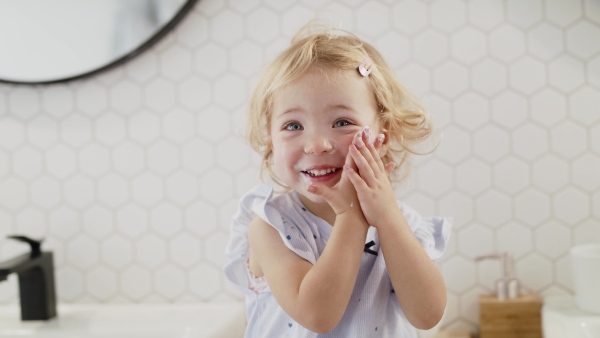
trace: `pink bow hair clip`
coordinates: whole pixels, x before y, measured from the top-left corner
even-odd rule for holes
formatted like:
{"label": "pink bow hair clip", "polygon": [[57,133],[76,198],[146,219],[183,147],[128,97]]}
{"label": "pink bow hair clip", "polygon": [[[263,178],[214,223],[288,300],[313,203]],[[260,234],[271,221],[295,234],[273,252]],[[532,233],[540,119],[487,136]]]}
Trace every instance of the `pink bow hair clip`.
{"label": "pink bow hair clip", "polygon": [[371,72],[373,68],[373,61],[370,57],[366,57],[358,67],[358,70],[360,74],[364,77],[368,76]]}

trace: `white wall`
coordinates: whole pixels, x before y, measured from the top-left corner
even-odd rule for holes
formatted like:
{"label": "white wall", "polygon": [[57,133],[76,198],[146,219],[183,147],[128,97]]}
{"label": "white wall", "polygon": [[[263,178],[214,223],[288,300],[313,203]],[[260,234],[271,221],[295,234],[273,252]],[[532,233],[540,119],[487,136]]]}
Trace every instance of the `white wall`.
{"label": "white wall", "polygon": [[[15,233],[46,238],[45,247],[56,253],[58,291],[61,302],[186,302],[237,299],[241,296],[225,283],[221,272],[229,223],[239,197],[258,181],[258,161],[240,136],[243,131],[246,102],[260,68],[287,44],[295,29],[318,14],[370,41],[384,52],[402,80],[421,98],[445,136],[437,152],[416,161],[410,181],[397,188],[399,196],[422,213],[456,217],[450,249],[440,264],[449,292],[446,326],[474,328],[477,321],[477,296],[491,290],[500,270],[497,262],[474,263],[474,256],[510,249],[516,256],[518,273],[525,287],[545,295],[572,293],[568,249],[574,245],[600,240],[600,3],[595,0],[360,1],[201,0],[188,18],[159,45],[125,65],[89,79],[51,86],[21,86],[0,84],[0,237]],[[17,284],[14,277],[0,284],[0,304],[17,301]],[[25,246],[0,239],[0,259],[24,252]]]}

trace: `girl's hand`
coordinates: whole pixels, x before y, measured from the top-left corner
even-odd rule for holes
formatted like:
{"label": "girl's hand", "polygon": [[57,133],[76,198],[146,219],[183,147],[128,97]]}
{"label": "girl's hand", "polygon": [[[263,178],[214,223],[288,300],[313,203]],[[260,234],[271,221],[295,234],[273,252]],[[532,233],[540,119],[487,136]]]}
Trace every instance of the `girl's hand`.
{"label": "girl's hand", "polygon": [[393,189],[388,176],[394,169],[396,163],[383,164],[379,152],[384,140],[384,135],[381,134],[376,137],[374,142],[370,142],[370,130],[366,126],[359,135],[355,136],[350,147],[349,155],[352,156],[354,162],[358,170],[351,167],[345,170],[349,179],[355,187],[362,211],[366,219],[371,226],[376,226],[382,223],[395,223],[395,213],[398,209]]}
{"label": "girl's hand", "polygon": [[[359,200],[357,196],[357,192],[354,186],[348,177],[349,167],[354,172],[358,169],[350,153],[348,152],[339,182],[332,187],[322,184],[316,183],[312,183],[307,186],[308,192],[321,196],[332,208],[337,216],[351,209],[355,209],[360,211],[360,207]],[[354,136],[358,135],[363,132],[360,131]]]}

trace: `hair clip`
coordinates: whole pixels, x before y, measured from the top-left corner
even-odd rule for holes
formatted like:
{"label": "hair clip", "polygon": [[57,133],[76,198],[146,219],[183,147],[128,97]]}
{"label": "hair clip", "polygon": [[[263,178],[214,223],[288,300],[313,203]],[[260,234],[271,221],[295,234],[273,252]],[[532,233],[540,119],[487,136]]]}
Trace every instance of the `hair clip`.
{"label": "hair clip", "polygon": [[371,72],[373,68],[373,61],[370,57],[366,57],[358,67],[358,70],[360,74],[364,77],[368,76]]}

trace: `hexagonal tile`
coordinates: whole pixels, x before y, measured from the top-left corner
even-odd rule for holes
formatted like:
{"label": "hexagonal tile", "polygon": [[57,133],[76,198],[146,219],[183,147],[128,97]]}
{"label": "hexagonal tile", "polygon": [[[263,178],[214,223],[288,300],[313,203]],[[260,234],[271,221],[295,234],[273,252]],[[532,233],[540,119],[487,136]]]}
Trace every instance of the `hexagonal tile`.
{"label": "hexagonal tile", "polygon": [[[73,110],[73,94],[72,90],[64,85],[56,85],[48,88],[42,92],[42,105],[44,110],[57,117],[61,117]],[[39,104],[39,102],[36,97],[30,96],[27,105],[33,112],[35,108],[40,109],[34,105]],[[11,101],[14,95],[15,97],[19,91],[15,91],[11,97]],[[12,105],[12,101],[11,104],[11,108],[17,108]],[[19,108],[14,110],[19,111]]]}
{"label": "hexagonal tile", "polygon": [[53,207],[61,201],[61,187],[57,181],[49,177],[45,176],[31,183],[30,189],[31,193],[31,201],[35,204],[44,208],[49,209]]}
{"label": "hexagonal tile", "polygon": [[432,3],[430,8],[431,24],[432,26],[440,29],[440,30],[449,32],[461,26],[466,23],[466,10],[464,2],[457,0],[451,0]]}
{"label": "hexagonal tile", "polygon": [[9,173],[10,170],[9,169],[10,165],[9,158],[4,152],[0,152],[0,178]]}
{"label": "hexagonal tile", "polygon": [[87,269],[91,267],[98,262],[99,255],[98,250],[99,252],[97,243],[88,237],[83,235],[79,235],[67,243],[67,258],[72,264],[81,269]]}
{"label": "hexagonal tile", "polygon": [[217,228],[217,217],[215,208],[201,201],[199,201],[186,208],[185,213],[185,220],[186,228],[200,236],[203,237],[210,233]]}
{"label": "hexagonal tile", "polygon": [[210,78],[215,78],[223,73],[227,68],[227,52],[221,47],[212,43],[208,43],[196,51],[194,56],[195,68],[196,70]]}
{"label": "hexagonal tile", "polygon": [[103,178],[97,183],[97,187],[98,197],[101,201],[111,206],[115,207],[125,202],[129,197],[129,185],[127,181],[121,177],[113,174],[109,174]]}
{"label": "hexagonal tile", "polygon": [[[293,37],[296,32],[314,16],[314,12],[300,5],[297,5],[283,12],[281,21],[283,28],[281,31],[282,35],[288,38]],[[290,39],[286,39],[285,47],[284,48],[288,46]]]}
{"label": "hexagonal tile", "polygon": [[100,141],[108,145],[113,145],[119,142],[125,138],[126,130],[125,121],[119,116],[113,113],[107,113],[102,115],[94,121],[95,133],[96,138]]}
{"label": "hexagonal tile", "polygon": [[77,175],[73,177],[68,179],[64,184],[64,197],[66,202],[71,205],[80,208],[82,208],[89,204],[95,200],[95,189],[94,182],[89,179],[85,176],[81,175]]}
{"label": "hexagonal tile", "polygon": [[566,34],[567,50],[574,54],[583,58],[587,58],[597,53],[600,49],[599,44],[594,42],[600,41],[600,28],[597,24],[595,25],[586,21],[581,21],[569,28]]}
{"label": "hexagonal tile", "polygon": [[513,132],[512,137],[512,148],[515,153],[523,157],[523,158],[531,160],[537,158],[548,150],[547,138],[548,138],[546,131],[535,125],[530,123],[525,123]]}
{"label": "hexagonal tile", "polygon": [[150,168],[154,171],[164,175],[168,174],[174,170],[179,164],[179,159],[178,148],[173,145],[162,140],[152,145],[147,151],[147,161]]}
{"label": "hexagonal tile", "polygon": [[533,189],[528,189],[515,198],[514,206],[515,216],[526,224],[532,226],[536,226],[540,224],[550,216],[550,201],[547,196]]}
{"label": "hexagonal tile", "polygon": [[110,266],[115,268],[120,269],[131,263],[133,260],[133,249],[132,242],[118,235],[114,235],[102,242],[101,247],[101,255],[102,261]]}
{"label": "hexagonal tile", "polygon": [[137,145],[131,142],[125,142],[113,150],[112,155],[112,161],[114,169],[120,173],[129,176],[133,176],[139,174],[144,167],[144,150]]}
{"label": "hexagonal tile", "polygon": [[179,231],[183,226],[182,213],[180,208],[169,203],[163,203],[153,207],[153,208],[150,212],[150,222],[152,229],[164,237],[170,237]]}
{"label": "hexagonal tile", "polygon": [[506,91],[501,94],[492,100],[492,104],[491,108],[492,114],[492,119],[496,122],[504,126],[512,129],[522,124],[527,119],[528,113],[528,108],[526,99],[520,95],[512,91]]}
{"label": "hexagonal tile", "polygon": [[[571,264],[571,260],[568,255],[558,259],[555,263],[555,269],[554,274],[555,278],[555,282],[571,290],[575,289],[574,288],[573,281],[573,272]],[[572,293],[560,293],[557,295],[571,295]],[[544,290],[544,297],[550,292]],[[559,290],[563,292],[565,291]]]}
{"label": "hexagonal tile", "polygon": [[62,268],[58,268],[56,272],[56,291],[58,299],[68,301],[73,301],[83,293],[83,277],[81,273],[70,266],[67,266]]}
{"label": "hexagonal tile", "polygon": [[166,187],[167,197],[173,201],[182,205],[186,205],[193,201],[197,198],[198,192],[198,178],[189,174],[185,172],[180,171],[169,177],[166,182]]}
{"label": "hexagonal tile", "polygon": [[101,239],[113,232],[113,228],[114,220],[113,213],[101,206],[94,206],[85,211],[83,215],[83,228],[86,233],[97,239]]}
{"label": "hexagonal tile", "polygon": [[512,216],[512,208],[511,201],[509,197],[496,191],[492,190],[485,193],[476,200],[476,212],[478,219],[482,221],[486,224],[493,227],[497,227],[507,222]]}
{"label": "hexagonal tile", "polygon": [[475,159],[468,159],[456,168],[456,186],[474,196],[482,192],[490,186],[490,167]]}
{"label": "hexagonal tile", "polygon": [[22,182],[18,180],[13,177],[11,177],[4,181],[5,182],[0,182],[0,203],[3,207],[13,209],[17,209],[21,206],[25,204],[28,199],[28,195],[27,186]]}
{"label": "hexagonal tile", "polygon": [[25,179],[31,179],[38,175],[42,171],[43,167],[42,162],[42,157],[40,153],[35,149],[27,146],[17,149],[12,155],[12,162],[13,172],[17,175]]}
{"label": "hexagonal tile", "polygon": [[589,204],[589,199],[587,195],[575,189],[569,187],[555,195],[553,199],[554,213],[557,217],[571,225],[576,224],[586,218],[590,215]]}
{"label": "hexagonal tile", "polygon": [[481,62],[472,67],[471,74],[472,89],[488,96],[492,96],[504,89],[507,85],[507,67],[492,59],[486,58]]}
{"label": "hexagonal tile", "polygon": [[433,66],[448,58],[448,43],[446,37],[439,33],[433,30],[427,30],[416,37],[413,41],[413,59],[426,66]]}
{"label": "hexagonal tile", "polygon": [[194,174],[200,174],[209,168],[212,168],[214,164],[214,154],[213,147],[205,141],[198,139],[186,144],[182,150],[182,163],[184,168],[190,170]]}
{"label": "hexagonal tile", "polygon": [[279,18],[276,13],[266,8],[262,7],[250,13],[246,18],[246,32],[249,37],[261,43],[266,43],[275,38],[279,29]]}
{"label": "hexagonal tile", "polygon": [[232,196],[233,190],[231,176],[220,170],[216,169],[208,172],[201,177],[200,189],[202,197],[214,203],[221,203]]}
{"label": "hexagonal tile", "polygon": [[43,100],[41,103],[38,90],[32,87],[18,87],[8,93],[8,108],[13,112],[26,119],[31,117],[40,112],[40,107],[43,106],[49,111],[55,113],[60,110],[60,105],[66,105],[70,103],[68,96],[70,92],[62,86],[58,86],[54,91],[57,96],[50,95],[48,94],[43,96]]}
{"label": "hexagonal tile", "polygon": [[[125,64],[125,70],[128,77],[140,83],[144,83],[157,76],[159,67],[158,57],[158,53],[154,51],[144,53],[136,58],[135,62],[129,62]],[[189,21],[187,19],[184,23]]]}
{"label": "hexagonal tile", "polygon": [[188,77],[185,81],[179,82],[177,92],[179,96],[179,102],[188,109],[196,111],[201,109],[209,103],[211,99],[211,87],[208,82],[197,77]]}
{"label": "hexagonal tile", "polygon": [[508,222],[507,224],[502,226],[497,232],[496,237],[497,249],[501,252],[508,252],[512,253],[514,258],[517,259],[532,251],[532,231],[520,224],[515,222]]}
{"label": "hexagonal tile", "polygon": [[507,3],[507,9],[508,21],[512,23],[521,28],[529,28],[537,22],[539,22],[542,18],[543,9],[542,0],[523,1],[513,0],[509,0]]}
{"label": "hexagonal tile", "polygon": [[512,87],[524,94],[531,94],[546,85],[546,73],[544,64],[541,63],[535,59],[530,57],[524,57],[515,62],[512,63],[509,69],[510,79],[510,83]]}
{"label": "hexagonal tile", "polygon": [[489,36],[489,50],[491,55],[505,62],[510,62],[515,60],[525,52],[525,39],[522,31],[519,30],[512,26],[504,24],[495,29]]}
{"label": "hexagonal tile", "polygon": [[558,258],[567,252],[571,246],[571,240],[570,231],[563,225],[557,222],[551,221],[537,228],[535,232],[536,245],[536,249],[540,252],[552,258]]}
{"label": "hexagonal tile", "polygon": [[83,82],[78,84],[77,88],[74,88],[75,92],[75,102],[78,110],[83,112],[88,115],[96,115],[101,112],[105,111],[108,106],[108,94],[105,88],[91,81]]}
{"label": "hexagonal tile", "polygon": [[536,161],[533,165],[533,174],[532,176],[534,184],[544,190],[551,193],[555,192],[569,183],[569,172],[568,165],[564,160],[552,155],[548,155]]}
{"label": "hexagonal tile", "polygon": [[117,278],[116,274],[112,271],[104,267],[100,266],[93,269],[86,274],[86,288],[89,293],[96,298],[102,300],[106,300],[117,292]]}
{"label": "hexagonal tile", "polygon": [[474,204],[472,199],[459,192],[451,191],[451,192],[439,200],[439,215],[452,215],[453,221],[453,229],[461,229],[464,225],[469,223],[473,220]]}
{"label": "hexagonal tile", "polygon": [[434,87],[437,92],[448,98],[455,98],[462,94],[468,87],[469,82],[467,69],[457,63],[452,61],[447,61],[434,71]]}
{"label": "hexagonal tile", "polygon": [[431,91],[430,71],[426,68],[415,63],[410,62],[403,67],[402,67],[399,73],[401,80],[407,88],[409,88],[412,92],[417,94],[422,95]]}
{"label": "hexagonal tile", "polygon": [[110,93],[110,102],[112,107],[118,111],[126,114],[131,113],[141,107],[142,101],[142,96],[141,89],[136,85],[128,81],[122,81],[117,84],[111,88]]}
{"label": "hexagonal tile", "polygon": [[473,288],[460,295],[460,313],[461,317],[468,320],[472,322],[478,322],[480,317],[479,307],[479,297],[483,294],[489,294],[491,290],[482,288],[482,287],[477,286]]}
{"label": "hexagonal tile", "polygon": [[592,128],[590,128],[589,135],[590,135],[591,149],[597,151],[595,152],[600,153],[600,124]]}
{"label": "hexagonal tile", "polygon": [[475,154],[488,161],[493,162],[501,158],[509,152],[509,141],[507,133],[503,130],[492,125],[486,125],[474,134],[473,139],[473,147]]}
{"label": "hexagonal tile", "polygon": [[189,283],[191,291],[203,298],[205,300],[219,292],[222,284],[220,276],[221,272],[213,267],[204,263],[203,263],[189,271]]}
{"label": "hexagonal tile", "polygon": [[88,146],[82,149],[79,153],[79,167],[82,172],[93,177],[98,177],[106,173],[110,168],[110,163],[109,152],[105,148],[101,146],[96,143],[93,143]]}
{"label": "hexagonal tile", "polygon": [[166,246],[163,238],[157,236],[153,234],[148,234],[143,237],[137,241],[136,246],[136,261],[137,261],[150,268],[154,268],[165,261],[167,256],[166,251]]}
{"label": "hexagonal tile", "polygon": [[428,23],[428,8],[424,3],[414,0],[407,0],[394,5],[392,12],[393,17],[392,24],[403,33],[408,34],[414,34],[425,27]]}
{"label": "hexagonal tile", "polygon": [[451,167],[438,160],[433,159],[424,165],[419,166],[417,177],[419,187],[432,196],[440,196],[449,190],[450,190],[453,184],[453,171]]}
{"label": "hexagonal tile", "polygon": [[570,116],[579,121],[587,125],[592,124],[600,120],[600,116],[594,108],[595,107],[600,107],[600,90],[595,90],[589,87],[585,87],[576,91],[571,95],[569,97],[569,108]]}
{"label": "hexagonal tile", "polygon": [[600,157],[590,154],[584,154],[583,156],[575,160],[572,164],[572,181],[582,189],[592,192],[600,189],[600,172]]}
{"label": "hexagonal tile", "polygon": [[197,116],[196,124],[200,135],[204,138],[210,141],[216,142],[228,135],[230,132],[230,119],[227,112],[216,106],[210,106]]}
{"label": "hexagonal tile", "polygon": [[536,254],[532,254],[516,262],[516,273],[521,280],[523,285],[529,289],[535,291],[539,291],[553,282],[553,269],[551,263],[544,258]]}
{"label": "hexagonal tile", "polygon": [[470,64],[476,61],[485,55],[486,51],[486,36],[481,32],[471,27],[467,27],[460,30],[451,36],[451,50],[454,57],[466,64]]}
{"label": "hexagonal tile", "polygon": [[148,144],[160,138],[161,136],[161,123],[160,119],[156,116],[149,113],[145,111],[141,111],[143,112],[138,113],[133,117],[129,120],[128,128],[130,137],[134,140],[144,144]]}
{"label": "hexagonal tile", "polygon": [[480,1],[468,2],[468,22],[480,28],[488,30],[496,26],[504,21],[504,15],[505,11],[503,7],[503,3],[492,0],[478,0]]}
{"label": "hexagonal tile", "polygon": [[[176,88],[172,83],[162,78],[158,78],[153,80],[144,86],[144,106],[153,111],[161,112],[165,113],[170,111],[175,106],[177,98],[176,97]],[[186,75],[192,71],[188,70],[185,74]]]}
{"label": "hexagonal tile", "polygon": [[134,204],[130,204],[122,208],[121,208],[117,214],[116,224],[119,231],[127,235],[132,238],[138,238],[141,234],[146,233],[149,227],[148,214],[147,216],[148,210],[146,209]]}
{"label": "hexagonal tile", "polygon": [[152,291],[152,283],[153,279],[151,275],[148,270],[138,265],[134,265],[129,267],[124,271],[120,275],[120,289],[128,296],[134,299],[138,300],[140,299]]}
{"label": "hexagonal tile", "polygon": [[[229,137],[219,143],[216,150],[217,158],[217,164],[222,168],[233,173],[239,171],[244,168],[247,167],[250,161],[249,155],[251,151],[248,145],[237,137]],[[236,156],[231,156],[231,154],[236,154]]]}
{"label": "hexagonal tile", "polygon": [[576,124],[569,121],[566,121],[553,128],[551,134],[551,140],[552,150],[553,150],[567,159],[571,159],[582,153],[587,147],[587,137],[585,129]]}
{"label": "hexagonal tile", "polygon": [[25,138],[25,132],[23,128],[22,124],[14,120],[8,120],[4,119],[0,125],[0,146],[1,146],[7,149],[12,149],[16,148],[21,145]]}
{"label": "hexagonal tile", "polygon": [[585,70],[582,62],[570,56],[565,55],[559,57],[550,63],[548,67],[549,75],[549,83],[558,89],[564,92],[570,92],[583,84],[585,80]]}
{"label": "hexagonal tile", "polygon": [[32,144],[40,148],[47,148],[53,145],[58,138],[58,132],[59,128],[56,122],[44,116],[40,116],[32,120],[27,124],[27,128],[26,132],[28,141]]}
{"label": "hexagonal tile", "polygon": [[92,127],[89,119],[79,116],[70,116],[61,122],[61,139],[69,144],[73,146],[80,147],[84,145],[89,142],[92,138]]}
{"label": "hexagonal tile", "polygon": [[263,68],[264,64],[264,51],[255,43],[248,41],[244,41],[233,48],[230,54],[232,63],[231,68],[245,77],[249,77],[256,74],[257,70]]}
{"label": "hexagonal tile", "polygon": [[155,287],[158,293],[168,299],[174,299],[184,291],[186,286],[186,279],[184,271],[176,267],[172,266],[166,266],[159,269],[154,273],[155,279]]}
{"label": "hexagonal tile", "polygon": [[600,56],[598,56],[587,63],[588,71],[588,81],[589,83],[595,85],[599,90],[600,88],[600,74],[600,61]]}
{"label": "hexagonal tile", "polygon": [[227,74],[216,81],[214,85],[214,94],[213,96],[216,102],[227,108],[232,108],[245,102],[246,98],[246,85],[243,79],[232,74]]}
{"label": "hexagonal tile", "polygon": [[403,201],[412,207],[420,213],[424,215],[431,215],[435,214],[435,203],[434,199],[423,193],[418,191],[413,191],[402,197]]}
{"label": "hexagonal tile", "polygon": [[410,57],[410,44],[409,40],[404,37],[393,31],[383,34],[378,38],[375,45],[392,67],[396,67],[406,62]]}
{"label": "hexagonal tile", "polygon": [[222,250],[227,244],[229,236],[220,231],[215,233],[204,239],[203,245],[204,251],[204,256],[207,261],[219,267],[223,266],[227,262],[225,255],[224,250]]}
{"label": "hexagonal tile", "polygon": [[473,259],[478,256],[489,254],[493,250],[494,244],[493,233],[488,229],[479,225],[472,225],[462,229],[458,234],[458,239],[460,244],[459,251],[465,255]]}
{"label": "hexagonal tile", "polygon": [[199,262],[201,257],[201,249],[199,240],[189,235],[184,233],[176,237],[169,242],[170,253],[170,257],[174,260],[175,263],[184,267],[189,268],[193,265]]}
{"label": "hexagonal tile", "polygon": [[[186,49],[182,48],[177,45],[172,45],[164,52],[159,55],[159,65],[160,73],[169,79],[177,81],[182,79],[192,72],[192,54]],[[164,105],[164,103],[173,100],[172,85],[161,79],[157,79],[156,85],[153,85],[154,89],[150,88],[149,93],[147,89],[147,94],[152,94],[159,93],[161,88],[168,89],[166,92],[171,95],[167,96],[159,95],[159,99],[156,102]]]}
{"label": "hexagonal tile", "polygon": [[546,19],[560,26],[565,27],[569,25],[581,17],[582,13],[581,3],[561,0],[545,0],[545,9]]}
{"label": "hexagonal tile", "polygon": [[214,16],[210,22],[212,30],[210,30],[212,39],[227,46],[231,46],[238,41],[244,36],[244,31],[243,18],[237,14],[229,10],[225,10]]}
{"label": "hexagonal tile", "polygon": [[582,245],[587,244],[596,243],[600,242],[600,221],[596,219],[591,219],[585,221],[578,225],[574,229],[574,245]]}
{"label": "hexagonal tile", "polygon": [[195,132],[195,125],[194,127],[195,118],[192,114],[186,111],[179,109],[174,109],[163,119],[164,131],[167,137],[172,140],[176,142],[183,142],[188,140],[194,136]]}
{"label": "hexagonal tile", "polygon": [[15,218],[15,222],[17,233],[25,234],[34,238],[43,238],[47,232],[47,227],[46,220],[43,213],[36,209],[28,207],[19,211]]}
{"label": "hexagonal tile", "polygon": [[163,198],[164,198],[164,191],[163,182],[160,177],[154,174],[146,172],[134,178],[132,184],[132,193],[133,199],[137,202],[142,204],[146,206],[151,206],[155,204]]}
{"label": "hexagonal tile", "polygon": [[531,114],[533,119],[537,122],[548,127],[552,126],[563,120],[566,116],[566,101],[563,95],[550,88],[544,88],[543,90],[535,94],[531,99]]}
{"label": "hexagonal tile", "polygon": [[445,261],[440,268],[448,289],[455,292],[460,293],[464,292],[472,288],[476,284],[475,271],[475,264],[472,260],[468,260],[459,256],[454,256]]}

